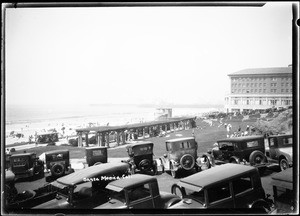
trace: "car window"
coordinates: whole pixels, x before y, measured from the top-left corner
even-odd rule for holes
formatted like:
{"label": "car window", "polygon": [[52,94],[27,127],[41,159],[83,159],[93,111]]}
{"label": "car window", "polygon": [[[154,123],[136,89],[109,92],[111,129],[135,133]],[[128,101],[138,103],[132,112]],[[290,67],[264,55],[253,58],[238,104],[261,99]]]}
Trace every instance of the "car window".
{"label": "car window", "polygon": [[92,153],[93,156],[100,156],[104,155],[103,151],[101,150],[94,150]]}
{"label": "car window", "polygon": [[230,198],[231,197],[229,183],[223,183],[223,184],[207,189],[208,196],[208,200],[210,204],[211,203],[219,201],[226,198]]}
{"label": "car window", "polygon": [[187,196],[189,196],[194,199],[195,199],[204,204],[205,202],[204,190],[198,192],[185,188],[185,192]]}
{"label": "car window", "polygon": [[225,151],[225,150],[228,151],[234,151],[234,144],[231,142],[219,142],[219,149]]}
{"label": "car window", "polygon": [[252,185],[251,179],[248,175],[248,177],[243,177],[236,179],[233,181],[232,180],[234,194],[236,195],[241,193],[245,191],[247,191],[253,188]]}
{"label": "car window", "polygon": [[274,146],[275,145],[274,138],[270,138],[269,144],[270,146]]}
{"label": "car window", "polygon": [[259,146],[259,144],[257,140],[253,141],[246,142],[247,148],[255,147]]}
{"label": "car window", "polygon": [[110,196],[112,199],[116,199],[124,203],[126,202],[125,194],[124,191],[116,192],[117,191],[112,191],[110,192]]}
{"label": "car window", "polygon": [[180,143],[180,148],[183,149],[184,147],[184,142]]}
{"label": "car window", "polygon": [[283,138],[282,144],[285,146],[290,145],[292,145],[293,139],[292,141],[292,137],[288,137],[290,138]]}
{"label": "car window", "polygon": [[130,202],[134,201],[147,197],[151,196],[150,190],[149,189],[149,185],[147,184],[143,185],[142,185],[138,187],[133,188],[128,190],[128,194],[129,200]]}

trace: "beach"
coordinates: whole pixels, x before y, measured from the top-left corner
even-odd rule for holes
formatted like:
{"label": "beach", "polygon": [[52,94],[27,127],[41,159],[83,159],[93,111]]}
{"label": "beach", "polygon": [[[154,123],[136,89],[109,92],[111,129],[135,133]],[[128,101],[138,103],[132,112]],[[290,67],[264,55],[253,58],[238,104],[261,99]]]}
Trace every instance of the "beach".
{"label": "beach", "polygon": [[[58,132],[60,140],[76,136],[76,129],[94,126],[105,126],[107,125],[114,126],[137,123],[151,121],[155,120],[155,108],[132,106],[125,105],[121,106],[84,106],[74,107],[69,105],[58,108],[45,106],[33,107],[27,106],[23,107],[13,106],[6,106],[5,142],[6,146],[10,146],[16,144],[26,144],[35,141],[35,134],[53,131]],[[173,111],[173,117],[188,116],[200,116],[206,112],[217,110],[216,108],[175,108]],[[20,133],[19,137],[15,136]],[[29,137],[33,137],[30,140]]]}

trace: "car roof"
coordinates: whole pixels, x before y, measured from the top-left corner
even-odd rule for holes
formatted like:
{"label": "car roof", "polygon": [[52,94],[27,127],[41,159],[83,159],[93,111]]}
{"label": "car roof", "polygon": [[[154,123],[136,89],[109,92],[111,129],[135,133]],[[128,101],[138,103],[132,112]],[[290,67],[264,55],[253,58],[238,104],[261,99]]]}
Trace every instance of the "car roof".
{"label": "car roof", "polygon": [[50,154],[61,153],[68,152],[70,151],[66,149],[62,149],[60,150],[54,150],[45,152],[45,154]]}
{"label": "car roof", "polygon": [[248,136],[234,137],[221,139],[216,142],[227,141],[246,141],[258,139],[265,138],[261,135],[250,135],[252,136]]}
{"label": "car roof", "polygon": [[168,142],[175,142],[182,141],[191,140],[195,140],[195,138],[193,137],[181,137],[183,138],[178,138],[167,140],[165,141]]}
{"label": "car roof", "polygon": [[280,134],[278,135],[271,135],[267,138],[280,137],[291,137],[294,135],[290,134]]}
{"label": "car roof", "polygon": [[34,155],[36,154],[31,152],[29,153],[24,153],[12,154],[11,157],[25,156],[30,156],[34,154]]}
{"label": "car roof", "polygon": [[121,172],[124,171],[124,173],[128,170],[129,166],[127,163],[123,163],[121,162],[119,163],[105,163],[93,166],[88,167],[65,176],[57,179],[56,181],[59,183],[66,185],[71,185],[69,186],[80,184],[84,182],[84,179],[93,178],[99,178],[103,176],[121,171]]}
{"label": "car roof", "polygon": [[107,149],[107,147],[105,146],[98,146],[94,147],[88,147],[85,149]]}
{"label": "car roof", "polygon": [[114,191],[119,192],[126,188],[130,188],[138,184],[144,184],[150,182],[157,181],[156,177],[143,174],[136,174],[123,178],[119,179],[109,183],[106,187],[106,189],[109,189]]}
{"label": "car roof", "polygon": [[215,184],[219,182],[223,182],[239,175],[242,175],[250,172],[254,172],[256,169],[255,167],[238,164],[235,164],[229,163],[227,164],[219,165],[211,168],[207,170],[200,172],[184,178],[179,181],[178,185],[184,187],[188,188],[192,190],[199,191],[211,185]]}
{"label": "car roof", "polygon": [[145,142],[140,142],[127,145],[126,148],[132,148],[136,146],[146,145],[146,144],[150,145],[154,145],[153,142],[147,141],[143,141]]}

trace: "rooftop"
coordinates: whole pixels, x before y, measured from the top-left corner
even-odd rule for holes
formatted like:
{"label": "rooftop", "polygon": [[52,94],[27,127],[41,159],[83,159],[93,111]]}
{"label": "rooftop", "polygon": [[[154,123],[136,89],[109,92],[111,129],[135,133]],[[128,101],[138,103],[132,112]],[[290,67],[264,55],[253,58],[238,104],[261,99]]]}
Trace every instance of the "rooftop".
{"label": "rooftop", "polygon": [[234,164],[228,163],[229,164],[220,165],[212,168],[192,175],[187,177],[180,180],[179,185],[196,191],[200,191],[201,189],[213,184],[226,181],[226,179],[230,179],[235,177],[238,175],[242,175],[246,173],[253,172],[255,172],[256,168],[251,166],[247,166],[238,164]]}
{"label": "rooftop", "polygon": [[292,67],[273,67],[271,68],[253,68],[241,70],[230,74],[228,74],[228,76],[243,75],[252,75],[273,74],[292,74]]}

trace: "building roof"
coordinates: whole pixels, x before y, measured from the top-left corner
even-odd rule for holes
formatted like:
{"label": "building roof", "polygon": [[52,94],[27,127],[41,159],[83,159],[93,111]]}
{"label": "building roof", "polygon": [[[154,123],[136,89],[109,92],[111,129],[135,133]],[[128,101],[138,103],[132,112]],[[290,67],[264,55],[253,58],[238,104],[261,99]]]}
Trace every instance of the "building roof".
{"label": "building roof", "polygon": [[245,75],[259,75],[268,74],[266,75],[273,74],[292,74],[292,67],[273,67],[271,68],[253,68],[241,70],[230,74],[228,74],[228,76]]}
{"label": "building roof", "polygon": [[227,181],[225,180],[230,179],[243,174],[251,172],[255,172],[256,168],[255,167],[238,164],[237,164],[227,163],[229,164],[220,165],[201,172],[192,175],[181,179],[178,185],[192,190],[199,191],[206,187],[217,183]]}

